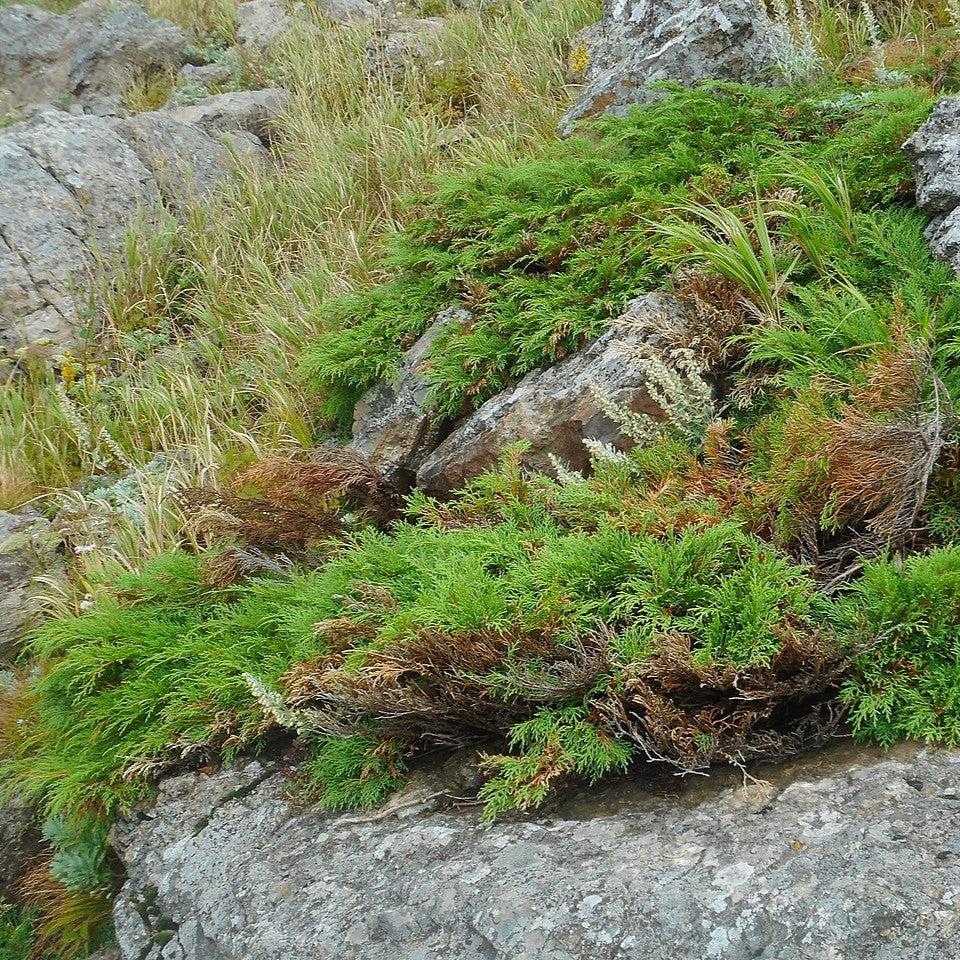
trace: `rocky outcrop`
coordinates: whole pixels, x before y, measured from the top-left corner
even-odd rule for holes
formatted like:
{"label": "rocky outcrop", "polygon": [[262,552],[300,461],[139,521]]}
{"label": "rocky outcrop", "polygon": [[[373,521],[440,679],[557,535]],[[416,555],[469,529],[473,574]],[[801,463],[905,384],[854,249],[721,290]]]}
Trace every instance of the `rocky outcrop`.
{"label": "rocky outcrop", "polygon": [[278,88],[267,88],[253,91],[230,92],[209,96],[194,105],[172,107],[167,109],[178,122],[192,125],[212,136],[224,133],[234,134],[240,132],[249,134],[263,142],[270,142],[273,138],[277,119],[287,106],[288,96],[285,90]]}
{"label": "rocky outcrop", "polygon": [[116,112],[123,92],[136,77],[153,72],[178,70],[185,61],[186,37],[171,23],[149,17],[141,6],[127,0],[88,0],[66,14],[56,15],[29,4],[0,7],[0,113],[42,103],[65,107],[76,104],[91,112]]}
{"label": "rocky outcrop", "polygon": [[403,489],[411,485],[419,468],[442,439],[445,424],[436,417],[429,405],[430,386],[427,375],[430,361],[429,352],[437,338],[452,324],[464,323],[470,319],[469,311],[454,308],[441,313],[427,331],[406,353],[397,376],[394,380],[380,382],[365,393],[355,407],[352,447],[372,460],[388,481]]}
{"label": "rocky outcrop", "polygon": [[232,170],[235,153],[260,159],[268,154],[260,141],[242,130],[230,135],[230,145],[195,125],[162,111],[121,118],[75,115],[49,109],[0,132],[0,322],[0,349],[41,343],[69,344],[76,334],[78,318],[76,295],[88,285],[95,263],[94,249],[107,256],[118,248],[127,226],[138,213],[150,218],[159,201],[175,207],[182,199],[209,194]]}
{"label": "rocky outcrop", "polygon": [[584,32],[574,43],[586,58],[585,88],[562,120],[562,129],[569,134],[576,122],[603,113],[622,115],[634,104],[648,102],[662,94],[650,88],[667,80],[688,86],[707,80],[755,82],[769,78],[776,62],[774,29],[762,3],[757,0],[604,0],[605,15],[599,26]]}
{"label": "rocky outcrop", "polygon": [[52,533],[50,523],[31,510],[16,514],[0,512],[0,664],[13,658],[18,650],[18,641],[31,624],[33,616],[30,602],[33,578],[42,574],[53,574],[60,564],[56,554],[56,536]]}
{"label": "rocky outcrop", "polygon": [[539,815],[482,825],[475,811],[455,812],[447,801],[417,794],[387,812],[334,816],[290,804],[283,776],[257,763],[208,776],[186,775],[163,783],[156,806],[116,830],[116,842],[130,877],[116,903],[115,918],[123,960],[323,960],[388,960],[435,957],[463,960],[581,960],[603,956],[640,960],[695,960],[775,957],[779,960],[895,960],[954,956],[960,936],[960,840],[960,755],[903,748],[887,756],[845,748],[759,773],[769,781],[744,787],[738,775],[680,786],[675,778],[623,782],[572,793]]}
{"label": "rocky outcrop", "polygon": [[928,121],[905,143],[903,148],[916,173],[916,199],[918,207],[932,218],[926,235],[934,255],[950,263],[954,270],[960,271],[960,97],[949,97],[938,101]]}
{"label": "rocky outcrop", "polygon": [[[500,451],[511,442],[523,441],[528,445],[523,460],[531,469],[552,472],[552,456],[576,470],[587,470],[590,458],[583,439],[594,439],[626,450],[633,446],[620,427],[601,410],[594,387],[617,404],[656,416],[660,411],[647,395],[645,373],[629,356],[630,347],[638,345],[637,337],[626,324],[618,324],[578,353],[551,368],[532,371],[513,388],[496,395],[465,419],[424,462],[417,474],[417,486],[438,496],[448,494],[496,463]],[[645,330],[683,324],[683,311],[677,300],[666,294],[650,294],[631,303],[626,310]]]}

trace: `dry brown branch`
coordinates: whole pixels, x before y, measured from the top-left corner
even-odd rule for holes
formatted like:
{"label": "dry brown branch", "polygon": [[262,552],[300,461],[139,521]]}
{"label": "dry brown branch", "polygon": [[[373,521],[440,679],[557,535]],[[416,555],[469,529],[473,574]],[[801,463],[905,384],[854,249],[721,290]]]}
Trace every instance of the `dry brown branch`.
{"label": "dry brown branch", "polygon": [[849,663],[819,637],[787,634],[781,649],[767,666],[735,667],[696,663],[689,637],[682,635],[660,637],[660,652],[629,675],[621,692],[596,700],[594,707],[612,734],[635,744],[648,759],[672,764],[685,772],[701,771],[721,760],[741,767],[749,761],[782,759],[833,735],[842,714],[834,702],[836,689]]}
{"label": "dry brown branch", "polygon": [[329,446],[315,450],[307,460],[268,458],[238,475],[230,492],[198,487],[181,493],[181,499],[199,529],[215,539],[237,541],[255,550],[298,551],[341,534],[343,529],[342,515],[349,512],[359,519],[383,525],[395,519],[401,509],[401,498],[364,456],[353,450]]}
{"label": "dry brown branch", "polygon": [[835,589],[862,569],[862,561],[902,547],[913,530],[927,494],[930,478],[946,445],[951,417],[947,390],[932,370],[929,354],[914,348],[888,354],[878,362],[866,386],[851,398],[840,421],[833,425],[824,453],[829,466],[827,486],[829,498],[824,505],[812,501],[798,536],[799,559],[813,567],[820,587],[827,591]]}
{"label": "dry brown branch", "polygon": [[583,695],[607,668],[604,638],[598,636],[561,644],[548,632],[508,631],[471,631],[455,634],[426,628],[405,639],[369,653],[363,666],[354,673],[330,668],[336,661],[318,661],[312,670],[302,663],[282,680],[292,707],[317,710],[339,729],[368,730],[370,720],[376,721],[378,736],[410,742],[423,741],[446,745],[465,745],[485,735],[504,733],[516,721],[529,717],[537,705]]}

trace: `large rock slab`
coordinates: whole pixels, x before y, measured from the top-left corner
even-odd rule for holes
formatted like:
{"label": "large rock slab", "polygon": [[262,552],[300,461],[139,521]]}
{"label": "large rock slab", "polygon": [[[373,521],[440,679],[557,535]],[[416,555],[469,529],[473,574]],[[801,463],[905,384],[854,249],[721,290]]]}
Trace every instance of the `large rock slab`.
{"label": "large rock slab", "polygon": [[[647,394],[645,373],[629,356],[630,349],[638,344],[637,336],[626,323],[619,323],[584,349],[553,367],[533,371],[512,388],[490,399],[458,425],[425,461],[417,473],[417,486],[431,494],[446,495],[494,465],[504,447],[519,440],[529,444],[523,458],[529,468],[551,473],[553,457],[577,471],[589,468],[589,454],[583,439],[596,440],[626,450],[633,445],[620,427],[603,412],[594,393],[594,385],[618,405],[656,416],[660,411]],[[645,329],[669,328],[684,324],[684,310],[674,298],[665,294],[652,294],[633,301],[626,312]]]}
{"label": "large rock slab", "polygon": [[954,270],[960,270],[960,97],[948,97],[938,101],[929,119],[903,146],[904,151],[914,168],[916,175],[916,200],[919,208],[932,217],[927,235],[933,255],[950,263]]}
{"label": "large rock slab", "polygon": [[51,109],[39,111],[27,120],[0,131],[0,309],[0,349],[47,343],[60,347],[71,343],[77,333],[78,317],[77,301],[89,284],[96,267],[95,250],[106,257],[117,250],[134,216],[155,216],[159,201],[174,206],[185,200],[209,194],[233,169],[236,153],[259,158],[268,155],[258,140],[243,131],[231,135],[232,145],[164,112],[144,113],[128,118],[75,115]]}
{"label": "large rock slab", "polygon": [[604,17],[600,24],[582,33],[575,47],[582,44],[587,60],[584,89],[564,117],[561,126],[569,133],[576,122],[605,112],[623,116],[631,105],[650,101],[663,95],[650,87],[668,80],[688,87],[709,79],[751,83],[769,79],[776,64],[776,32],[762,4],[756,0],[604,0]]}
{"label": "large rock slab", "polygon": [[123,960],[398,960],[585,960],[604,956],[632,960],[826,960],[896,960],[953,957],[960,938],[960,755],[904,748],[888,756],[847,748],[762,773],[769,782],[743,787],[739,776],[681,788],[675,778],[627,782],[577,792],[542,815],[482,825],[476,813],[412,806],[398,815],[333,816],[291,805],[283,777],[256,763],[209,776],[183,775],[162,784],[156,806],[118,829],[116,839],[129,876],[114,910]]}
{"label": "large rock slab", "polygon": [[150,18],[141,6],[126,0],[88,0],[66,14],[56,15],[29,4],[0,7],[0,92],[0,112],[42,103],[66,106],[75,103],[95,112],[113,112],[119,106],[121,95],[136,77],[153,72],[178,70],[185,61],[186,38],[171,22]]}
{"label": "large rock slab", "polygon": [[438,337],[452,324],[464,323],[470,319],[470,311],[452,308],[441,312],[430,327],[406,353],[396,378],[376,384],[361,397],[354,410],[353,437],[351,446],[369,458],[390,482],[401,488],[410,487],[418,470],[443,438],[445,425],[430,407],[429,352]]}

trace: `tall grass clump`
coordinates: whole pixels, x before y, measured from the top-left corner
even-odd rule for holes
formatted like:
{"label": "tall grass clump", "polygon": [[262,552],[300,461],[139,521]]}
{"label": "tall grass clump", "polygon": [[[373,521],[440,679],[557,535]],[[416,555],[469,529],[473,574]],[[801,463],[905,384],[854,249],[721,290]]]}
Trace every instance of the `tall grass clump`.
{"label": "tall grass clump", "polygon": [[[292,373],[308,341],[326,328],[319,306],[331,295],[345,293],[380,275],[375,251],[383,234],[410,219],[407,195],[425,187],[431,177],[484,161],[511,162],[550,141],[567,97],[563,63],[566,40],[600,13],[591,0],[564,0],[559,4],[509,4],[452,14],[427,68],[392,80],[368,78],[364,72],[366,29],[303,29],[277,47],[268,66],[271,79],[289,89],[292,102],[276,133],[277,165],[240,169],[233,183],[208,205],[191,207],[180,225],[162,213],[134,229],[91,300],[86,345],[50,362],[25,357],[4,366],[0,386],[0,498],[10,508],[73,484],[81,477],[143,467],[159,453],[176,460],[194,483],[226,475],[266,455],[306,448],[326,428]],[[216,33],[231,16],[232,4],[160,4],[152,8],[203,34]]]}

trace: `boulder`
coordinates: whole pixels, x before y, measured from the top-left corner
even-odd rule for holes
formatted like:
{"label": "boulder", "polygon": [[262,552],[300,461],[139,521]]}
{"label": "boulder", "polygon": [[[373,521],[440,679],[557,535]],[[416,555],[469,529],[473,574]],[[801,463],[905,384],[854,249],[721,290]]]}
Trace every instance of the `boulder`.
{"label": "boulder", "polygon": [[[241,45],[262,55],[266,54],[274,44],[283,40],[297,27],[311,22],[304,4],[296,2],[290,4],[284,0],[246,0],[237,7],[238,27],[237,36]],[[315,0],[312,4],[313,9],[335,23],[343,25],[354,25],[375,20],[380,14],[378,8],[368,0]]]}
{"label": "boulder", "polygon": [[948,97],[938,101],[931,115],[923,125],[903,146],[904,151],[913,166],[916,176],[916,201],[919,208],[932,217],[927,235],[933,255],[950,263],[955,271],[960,271],[960,97]]}
{"label": "boulder", "polygon": [[52,573],[61,565],[56,554],[57,537],[52,533],[50,523],[29,509],[18,514],[0,512],[0,663],[11,660],[18,651],[18,641],[31,624],[34,614],[30,601],[33,577]]}
{"label": "boulder", "polygon": [[432,805],[424,794],[367,814],[332,815],[292,804],[284,775],[256,762],[204,776],[184,775],[162,783],[156,805],[117,827],[114,838],[129,877],[115,905],[114,917],[123,960],[334,960],[387,960],[443,957],[463,960],[578,960],[601,957],[643,960],[776,958],[780,960],[895,960],[954,956],[960,932],[960,754],[901,747],[887,754],[839,745],[826,753],[754,773],[766,779],[746,786],[738,775],[716,774],[707,781],[646,773],[620,782],[575,789],[540,813],[483,824],[474,808],[456,812],[449,797],[462,795],[456,785]]}
{"label": "boulder", "polygon": [[181,123],[190,124],[211,135],[242,132],[249,134],[266,143],[272,139],[274,126],[279,116],[287,106],[288,98],[286,91],[280,88],[268,88],[259,90],[222,93],[210,96],[192,105],[167,108],[173,117]]}
{"label": "boulder", "polygon": [[0,112],[43,103],[65,106],[76,103],[93,112],[116,112],[124,91],[136,77],[158,71],[177,71],[185,61],[186,39],[180,30],[168,21],[151,18],[140,6],[127,0],[88,0],[64,15],[55,15],[30,4],[0,7],[0,90],[7,92],[0,99]]}
{"label": "boulder", "polygon": [[264,55],[273,44],[289,34],[295,28],[296,22],[283,0],[247,0],[237,6],[237,39],[242,46]]}
{"label": "boulder", "polygon": [[71,344],[78,330],[77,296],[90,282],[96,262],[94,250],[106,256],[116,251],[133,216],[154,216],[159,200],[175,207],[181,200],[209,194],[234,168],[234,152],[259,159],[267,154],[260,142],[244,131],[231,135],[232,145],[162,111],[121,118],[75,115],[48,108],[0,132],[0,320],[0,349],[47,343],[59,346]]}
{"label": "boulder", "polygon": [[768,79],[776,65],[777,33],[760,0],[604,0],[604,17],[599,26],[578,36],[586,57],[585,87],[561,122],[562,131],[569,134],[577,121],[605,113],[624,115],[631,105],[650,101],[664,95],[650,87],[668,80],[688,87],[709,79],[751,83]]}
{"label": "boulder", "polygon": [[419,468],[443,437],[444,424],[435,417],[428,403],[430,387],[427,377],[430,349],[437,338],[450,324],[463,323],[470,319],[470,312],[454,308],[442,312],[422,337],[407,351],[395,380],[379,382],[363,395],[354,410],[353,437],[351,446],[369,458],[392,484],[402,488],[411,486]]}
{"label": "boulder", "polygon": [[[620,427],[601,410],[594,391],[594,385],[617,404],[656,416],[660,411],[646,393],[644,372],[629,358],[629,350],[640,343],[628,324],[619,323],[575,355],[550,368],[533,370],[514,387],[488,400],[456,428],[425,461],[417,473],[417,486],[430,493],[442,496],[452,492],[496,463],[500,451],[507,445],[521,440],[529,444],[523,460],[530,468],[550,473],[554,457],[575,470],[585,470],[589,465],[589,454],[582,441],[590,438],[625,450],[633,446]],[[648,329],[682,326],[685,311],[673,297],[658,293],[639,298],[628,306],[627,313]]]}
{"label": "boulder", "polygon": [[387,21],[373,32],[366,50],[366,67],[368,75],[373,78],[399,78],[408,70],[422,67],[434,46],[445,25],[445,19],[440,17],[417,19],[399,19]]}

